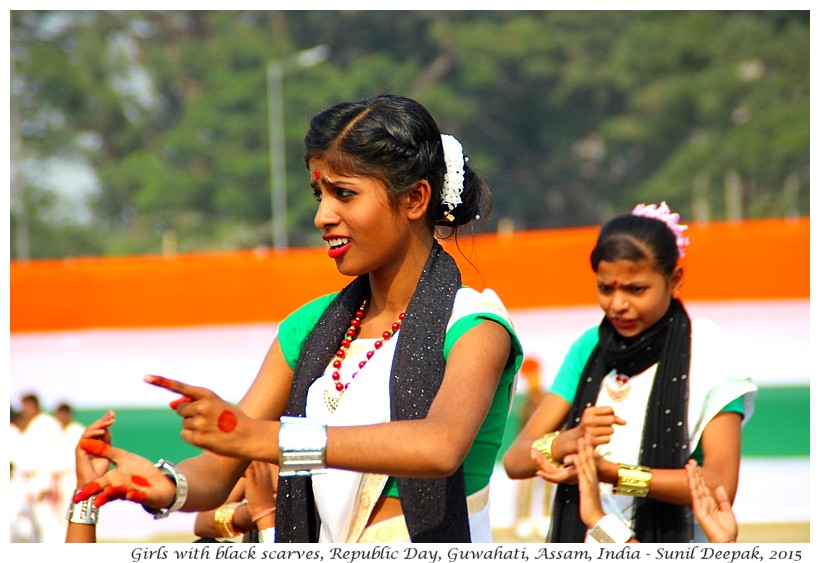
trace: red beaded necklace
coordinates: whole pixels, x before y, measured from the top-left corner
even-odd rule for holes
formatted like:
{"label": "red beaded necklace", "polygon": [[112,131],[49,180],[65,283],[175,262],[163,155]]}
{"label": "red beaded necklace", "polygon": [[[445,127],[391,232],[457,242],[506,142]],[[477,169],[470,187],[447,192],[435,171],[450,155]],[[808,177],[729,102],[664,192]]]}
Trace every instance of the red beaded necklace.
{"label": "red beaded necklace", "polygon": [[391,339],[399,330],[405,315],[403,311],[399,316],[398,321],[394,322],[389,330],[383,332],[381,338],[374,343],[374,347],[366,353],[365,359],[358,362],[358,369],[352,374],[349,382],[345,383],[341,381],[341,368],[351,344],[358,336],[362,320],[364,318],[367,300],[366,298],[352,319],[338,350],[332,363],[333,371],[331,376],[337,395],[333,395],[330,389],[325,389],[325,402],[330,412],[334,412],[338,406],[339,400],[360,371],[387,340]]}

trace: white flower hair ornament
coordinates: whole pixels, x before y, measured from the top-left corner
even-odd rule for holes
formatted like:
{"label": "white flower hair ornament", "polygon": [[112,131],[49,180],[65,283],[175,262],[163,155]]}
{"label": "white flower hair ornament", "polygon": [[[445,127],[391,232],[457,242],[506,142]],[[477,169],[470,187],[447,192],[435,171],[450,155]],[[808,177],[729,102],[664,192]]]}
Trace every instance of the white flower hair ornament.
{"label": "white flower hair ornament", "polygon": [[680,216],[678,213],[672,213],[665,200],[658,205],[653,204],[647,205],[642,203],[635,206],[631,213],[632,215],[648,217],[659,220],[665,223],[675,236],[680,258],[685,255],[684,248],[690,244],[690,240],[684,233],[688,228],[688,226],[679,224]]}
{"label": "white flower hair ornament", "polygon": [[441,199],[442,205],[446,207],[444,214],[445,221],[450,222],[456,221],[452,212],[462,201],[461,196],[464,186],[464,164],[466,160],[463,154],[462,144],[453,136],[451,135],[442,134],[441,139],[446,169],[444,176],[444,183],[442,188]]}

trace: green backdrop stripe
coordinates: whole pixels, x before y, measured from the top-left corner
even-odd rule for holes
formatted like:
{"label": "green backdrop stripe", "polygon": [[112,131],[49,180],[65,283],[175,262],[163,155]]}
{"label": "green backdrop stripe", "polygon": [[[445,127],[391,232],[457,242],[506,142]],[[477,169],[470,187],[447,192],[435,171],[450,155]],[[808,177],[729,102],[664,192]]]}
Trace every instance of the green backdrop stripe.
{"label": "green backdrop stripe", "polygon": [[[120,408],[114,409],[116,421],[112,429],[113,445],[139,454],[152,460],[163,458],[176,462],[196,454],[202,451],[183,441],[180,436],[182,419],[168,407],[162,408]],[[104,414],[104,409],[78,409],[76,411],[76,419],[85,424],[92,422]]]}
{"label": "green backdrop stripe", "polygon": [[[756,398],[754,415],[744,427],[743,432],[742,455],[754,457],[797,456],[810,456],[809,428],[810,406],[810,394],[808,386],[797,387],[761,387]],[[177,461],[197,454],[200,450],[186,443],[180,438],[181,420],[172,410],[166,408],[119,408],[115,410],[117,419],[112,431],[115,446],[127,449],[151,459],[163,457],[172,461]],[[524,397],[517,395],[501,451],[505,451],[517,433],[522,423],[517,413]],[[77,409],[76,416],[79,421],[88,424],[103,414],[104,409]]]}
{"label": "green backdrop stripe", "polygon": [[810,389],[807,385],[798,387],[760,387],[755,402],[755,412],[743,429],[742,440],[742,451],[744,455],[765,457],[782,456],[810,456]]}

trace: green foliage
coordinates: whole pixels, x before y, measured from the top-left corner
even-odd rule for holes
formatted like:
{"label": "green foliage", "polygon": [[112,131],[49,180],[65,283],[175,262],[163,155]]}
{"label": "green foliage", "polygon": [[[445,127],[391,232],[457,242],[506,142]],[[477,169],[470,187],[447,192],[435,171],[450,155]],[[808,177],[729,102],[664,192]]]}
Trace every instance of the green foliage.
{"label": "green foliage", "polygon": [[[809,214],[809,13],[797,11],[388,11],[12,11],[11,28],[13,166],[25,171],[54,156],[82,159],[94,168],[101,189],[87,204],[93,215],[91,222],[50,220],[61,201],[24,172],[12,186],[15,202],[25,202],[25,221],[17,204],[12,215],[12,244],[27,232],[33,257],[161,252],[163,237],[175,239],[179,251],[245,248],[271,244],[271,189],[267,64],[322,43],[329,47],[329,60],[310,67],[285,66],[283,94],[289,236],[291,245],[318,244],[302,155],[302,140],[311,116],[332,104],[386,92],[412,96],[430,108],[443,130],[460,138],[473,165],[486,177],[494,192],[493,229],[503,216],[522,229],[595,224],[642,201],[667,201],[687,220],[726,216],[725,184],[739,181],[742,213],[749,217]],[[708,209],[708,217],[696,215],[695,209]]]}

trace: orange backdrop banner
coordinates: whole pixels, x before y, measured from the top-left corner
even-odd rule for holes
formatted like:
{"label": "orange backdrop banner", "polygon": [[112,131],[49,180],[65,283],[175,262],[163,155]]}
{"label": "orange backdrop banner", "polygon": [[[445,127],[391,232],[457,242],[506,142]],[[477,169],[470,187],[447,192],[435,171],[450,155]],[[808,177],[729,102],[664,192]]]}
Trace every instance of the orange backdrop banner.
{"label": "orange backdrop banner", "polygon": [[[150,327],[277,322],[300,305],[313,298],[340,289],[349,279],[339,274],[324,248],[304,248],[279,251],[272,250],[185,254],[173,256],[136,256],[11,262],[10,269],[10,332],[23,332],[107,328]],[[809,298],[810,239],[809,218],[790,220],[750,220],[734,223],[692,224],[688,233],[692,241],[683,261],[684,272],[683,300],[738,300],[805,299]],[[444,244],[460,265],[465,285],[494,288],[510,310],[595,304],[595,285],[588,259],[599,227],[574,228],[479,235]]]}

